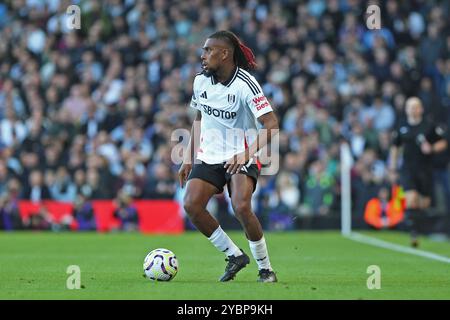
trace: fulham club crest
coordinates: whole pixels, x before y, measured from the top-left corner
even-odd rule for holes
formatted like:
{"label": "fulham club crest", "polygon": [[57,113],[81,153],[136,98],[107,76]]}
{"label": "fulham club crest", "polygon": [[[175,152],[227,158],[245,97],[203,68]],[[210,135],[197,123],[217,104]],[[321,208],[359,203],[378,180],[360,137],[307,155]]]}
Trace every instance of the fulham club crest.
{"label": "fulham club crest", "polygon": [[234,104],[236,100],[236,96],[232,94],[228,94],[228,103],[230,104]]}

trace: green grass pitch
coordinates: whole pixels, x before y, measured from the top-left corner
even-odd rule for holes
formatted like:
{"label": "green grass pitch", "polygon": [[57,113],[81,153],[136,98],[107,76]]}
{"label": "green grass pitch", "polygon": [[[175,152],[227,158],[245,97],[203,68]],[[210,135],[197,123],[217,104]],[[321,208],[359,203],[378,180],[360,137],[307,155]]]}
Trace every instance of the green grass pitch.
{"label": "green grass pitch", "polygon": [[[280,282],[272,284],[256,283],[257,269],[254,260],[240,272],[234,281],[223,283],[217,281],[225,267],[224,255],[218,251],[199,232],[188,232],[178,236],[150,235],[134,233],[99,234],[93,233],[0,233],[0,299],[118,299],[193,300],[244,299],[256,300],[349,299],[450,299],[450,264],[354,242],[343,237],[337,232],[315,232],[265,233],[271,260]],[[143,277],[142,262],[148,251],[159,247],[168,248],[176,253],[180,267],[177,275],[172,282],[152,282]],[[71,265],[79,265],[81,272],[81,289],[70,290],[66,288],[67,268]],[[439,243],[421,239],[421,249],[450,257],[450,242]],[[381,289],[368,290],[367,285],[369,265],[378,265],[381,270]],[[368,234],[400,244],[408,245],[408,235],[401,233],[385,232]],[[233,240],[249,254],[248,244],[242,232],[228,232]]]}

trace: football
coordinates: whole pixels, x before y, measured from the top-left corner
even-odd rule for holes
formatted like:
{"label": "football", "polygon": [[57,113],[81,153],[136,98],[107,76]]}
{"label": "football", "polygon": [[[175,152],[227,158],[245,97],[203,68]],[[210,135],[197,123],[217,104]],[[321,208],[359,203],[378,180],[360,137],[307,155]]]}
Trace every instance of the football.
{"label": "football", "polygon": [[174,253],[167,249],[162,248],[158,248],[153,250],[145,257],[143,265],[144,273],[147,278],[154,281],[169,281],[173,279],[176,275],[178,270],[178,262],[176,257]]}

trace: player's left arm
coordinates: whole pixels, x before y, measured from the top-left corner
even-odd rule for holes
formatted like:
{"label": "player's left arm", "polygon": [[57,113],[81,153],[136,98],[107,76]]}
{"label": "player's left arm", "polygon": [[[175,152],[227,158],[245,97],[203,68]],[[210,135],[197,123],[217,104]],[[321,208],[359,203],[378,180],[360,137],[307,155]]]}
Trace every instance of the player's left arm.
{"label": "player's left arm", "polygon": [[258,120],[263,126],[258,132],[257,138],[244,152],[237,154],[232,158],[227,161],[224,166],[227,170],[228,173],[233,174],[239,172],[242,167],[260,150],[265,147],[278,132],[279,128],[278,120],[274,112],[270,110],[270,112],[264,114],[259,117]]}
{"label": "player's left arm", "polygon": [[448,145],[447,141],[445,139],[441,139],[432,145],[432,152],[435,153],[439,153],[447,149]]}
{"label": "player's left arm", "polygon": [[445,137],[446,130],[441,126],[436,126],[429,137],[426,137],[429,139],[424,139],[424,141],[421,145],[421,149],[424,154],[438,153],[442,152],[447,149],[448,145],[447,139]]}
{"label": "player's left arm", "polygon": [[250,111],[253,115],[263,126],[258,132],[257,139],[247,147],[245,151],[237,154],[226,162],[224,166],[227,170],[227,172],[233,174],[239,171],[255,154],[269,143],[272,137],[278,133],[278,129],[279,127],[277,118],[274,113],[270,103],[264,94],[262,88],[253,76],[246,76],[243,80],[248,85],[243,85],[241,97],[243,103]]}

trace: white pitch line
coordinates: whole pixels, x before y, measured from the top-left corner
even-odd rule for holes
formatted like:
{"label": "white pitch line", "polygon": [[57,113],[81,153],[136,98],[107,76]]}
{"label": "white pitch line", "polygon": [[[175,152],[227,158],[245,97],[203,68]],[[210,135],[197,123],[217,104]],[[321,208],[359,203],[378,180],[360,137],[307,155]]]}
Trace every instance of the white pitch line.
{"label": "white pitch line", "polygon": [[353,232],[349,235],[343,236],[351,240],[371,245],[391,250],[423,257],[429,259],[438,261],[446,263],[450,263],[450,258],[448,257],[429,252],[408,247],[401,245],[391,243],[368,236]]}

